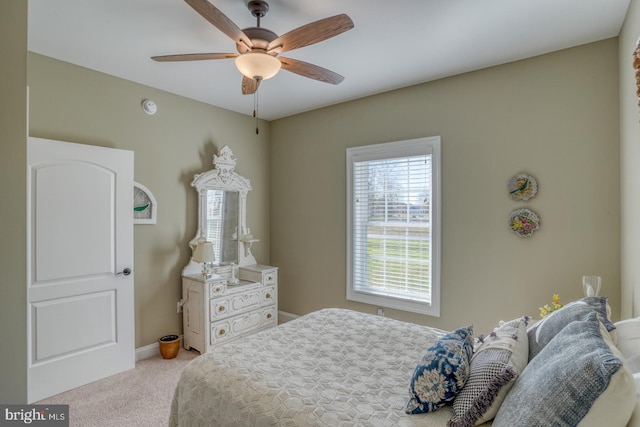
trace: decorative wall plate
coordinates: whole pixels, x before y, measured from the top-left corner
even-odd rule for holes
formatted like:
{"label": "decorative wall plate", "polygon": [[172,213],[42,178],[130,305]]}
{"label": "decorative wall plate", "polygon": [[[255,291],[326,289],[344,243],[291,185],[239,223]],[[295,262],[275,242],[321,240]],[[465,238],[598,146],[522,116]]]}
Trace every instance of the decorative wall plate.
{"label": "decorative wall plate", "polygon": [[137,182],[134,182],[134,190],[133,195],[134,199],[133,208],[133,212],[134,224],[156,224],[157,210],[157,204],[155,198],[149,189]]}
{"label": "decorative wall plate", "polygon": [[535,196],[537,192],[537,182],[535,178],[529,175],[523,173],[515,176],[511,178],[508,185],[509,197],[514,200],[521,200],[526,201]]}
{"label": "decorative wall plate", "polygon": [[510,229],[521,237],[530,237],[534,231],[538,229],[540,220],[537,214],[531,210],[524,208],[526,209],[519,209],[510,213]]}

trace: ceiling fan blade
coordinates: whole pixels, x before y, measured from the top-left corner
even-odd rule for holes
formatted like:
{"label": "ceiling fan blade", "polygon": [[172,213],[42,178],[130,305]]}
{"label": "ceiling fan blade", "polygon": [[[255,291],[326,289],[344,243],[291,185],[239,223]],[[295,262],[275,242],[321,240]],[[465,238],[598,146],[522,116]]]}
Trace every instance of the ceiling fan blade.
{"label": "ceiling fan blade", "polygon": [[178,54],[172,55],[154,56],[150,58],[156,61],[160,62],[181,61],[193,61],[202,60],[225,59],[234,58],[238,56],[238,54],[232,53],[193,53],[191,54]]}
{"label": "ceiling fan blade", "polygon": [[247,48],[252,48],[253,44],[251,41],[240,28],[217,8],[207,1],[205,0],[185,0],[193,9],[222,32],[228,36],[238,44],[244,44]]}
{"label": "ceiling fan blade", "polygon": [[340,14],[313,22],[297,28],[286,33],[270,42],[267,47],[267,51],[280,53],[317,43],[338,35],[353,28],[354,24],[347,14]]}
{"label": "ceiling fan blade", "polygon": [[258,89],[260,82],[260,80],[256,79],[252,79],[245,76],[243,76],[242,83],[242,94],[245,95],[250,95],[255,93]]}
{"label": "ceiling fan blade", "polygon": [[344,80],[344,77],[334,72],[316,65],[289,58],[278,57],[282,64],[282,68],[288,71],[316,80],[336,85],[340,83]]}

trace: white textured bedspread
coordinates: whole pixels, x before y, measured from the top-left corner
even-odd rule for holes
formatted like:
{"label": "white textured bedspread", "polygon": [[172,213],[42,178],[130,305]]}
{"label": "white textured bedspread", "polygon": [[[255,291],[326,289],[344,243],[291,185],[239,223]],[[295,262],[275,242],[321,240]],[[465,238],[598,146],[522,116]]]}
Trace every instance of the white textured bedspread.
{"label": "white textured bedspread", "polygon": [[404,413],[410,378],[425,349],[445,333],[439,330],[386,318],[340,309],[324,309],[268,330],[217,347],[210,353],[196,358],[187,366],[175,391],[170,422],[171,426],[374,426],[445,426],[451,415],[450,407],[446,406],[431,414],[409,415]]}

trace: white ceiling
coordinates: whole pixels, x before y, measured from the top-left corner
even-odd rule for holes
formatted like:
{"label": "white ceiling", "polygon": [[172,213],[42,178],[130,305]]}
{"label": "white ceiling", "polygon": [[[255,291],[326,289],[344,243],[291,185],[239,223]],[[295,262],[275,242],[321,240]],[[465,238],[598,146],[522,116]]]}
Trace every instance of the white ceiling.
{"label": "white ceiling", "polygon": [[[270,9],[260,24],[280,35],[307,23],[340,13],[347,13],[355,23],[354,29],[323,42],[288,52],[282,55],[322,66],[345,76],[345,81],[336,86],[305,78],[282,70],[274,78],[262,82],[259,92],[259,117],[271,120],[373,94],[617,36],[631,0],[269,0]],[[29,50],[41,54],[244,114],[250,115],[253,110],[254,97],[240,94],[241,77],[232,59],[206,61],[161,63],[150,60],[150,56],[184,53],[211,52],[236,52],[234,42],[204,19],[182,0],[29,0]],[[256,26],[255,20],[246,7],[247,0],[209,0],[241,28]]]}

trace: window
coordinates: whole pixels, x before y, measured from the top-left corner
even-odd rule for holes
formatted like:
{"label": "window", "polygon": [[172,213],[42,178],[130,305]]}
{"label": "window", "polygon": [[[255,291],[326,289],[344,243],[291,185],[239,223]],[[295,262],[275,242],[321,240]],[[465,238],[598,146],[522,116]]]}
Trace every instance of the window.
{"label": "window", "polygon": [[347,149],[347,277],[347,299],[380,306],[439,316],[440,214],[440,137],[430,137]]}

